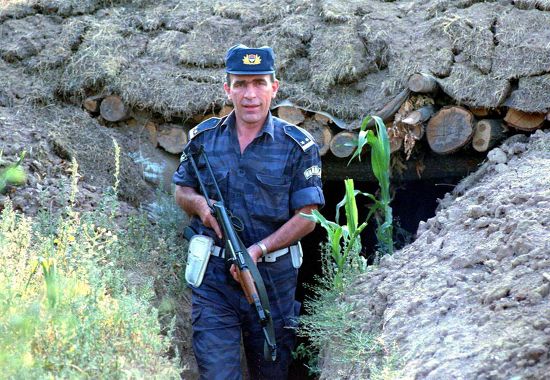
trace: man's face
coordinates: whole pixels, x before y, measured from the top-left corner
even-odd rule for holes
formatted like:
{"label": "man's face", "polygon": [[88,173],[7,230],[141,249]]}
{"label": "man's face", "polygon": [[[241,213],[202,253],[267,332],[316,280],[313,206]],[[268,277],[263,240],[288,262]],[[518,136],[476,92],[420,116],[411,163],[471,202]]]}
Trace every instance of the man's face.
{"label": "man's face", "polygon": [[263,123],[268,113],[270,107],[271,101],[275,96],[280,83],[276,80],[272,83],[270,74],[260,75],[240,75],[230,74],[230,83],[225,83],[224,88],[226,93],[233,103],[235,111],[236,120],[238,125],[247,126],[255,126],[259,123]]}

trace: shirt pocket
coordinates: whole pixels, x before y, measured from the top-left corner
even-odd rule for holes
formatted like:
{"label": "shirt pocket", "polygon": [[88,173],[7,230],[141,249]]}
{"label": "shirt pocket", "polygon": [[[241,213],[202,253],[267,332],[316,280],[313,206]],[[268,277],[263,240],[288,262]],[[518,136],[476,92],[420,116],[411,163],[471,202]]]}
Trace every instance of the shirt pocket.
{"label": "shirt pocket", "polygon": [[254,185],[253,191],[247,194],[249,198],[248,201],[251,215],[256,219],[274,222],[288,221],[289,217],[289,199],[290,179],[287,179],[264,174],[256,174],[253,185]]}
{"label": "shirt pocket", "polygon": [[[213,170],[215,179],[218,185],[220,191],[224,200],[227,200],[228,178],[230,177],[228,176],[229,170]],[[218,195],[214,181],[212,177],[207,170],[205,175],[201,173],[204,179],[204,184],[208,193],[209,198],[215,200],[220,200]]]}

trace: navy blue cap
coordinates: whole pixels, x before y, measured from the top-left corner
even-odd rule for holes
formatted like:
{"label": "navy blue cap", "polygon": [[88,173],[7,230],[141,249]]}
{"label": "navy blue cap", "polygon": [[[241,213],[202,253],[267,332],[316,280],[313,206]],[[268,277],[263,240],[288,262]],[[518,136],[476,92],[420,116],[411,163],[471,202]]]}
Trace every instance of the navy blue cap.
{"label": "navy blue cap", "polygon": [[232,47],[228,50],[225,57],[226,73],[242,75],[269,74],[274,74],[275,72],[274,65],[275,55],[271,47],[265,46],[257,48],[250,48],[244,45],[240,44]]}

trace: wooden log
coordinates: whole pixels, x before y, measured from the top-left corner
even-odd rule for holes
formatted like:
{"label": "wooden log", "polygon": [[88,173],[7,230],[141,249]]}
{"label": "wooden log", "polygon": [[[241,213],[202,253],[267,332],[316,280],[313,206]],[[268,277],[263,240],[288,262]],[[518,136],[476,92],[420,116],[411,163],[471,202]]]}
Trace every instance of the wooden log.
{"label": "wooden log", "polygon": [[395,136],[389,138],[390,146],[390,153],[394,153],[398,151],[402,148],[403,144],[403,140],[404,140],[402,136]]}
{"label": "wooden log", "polygon": [[435,92],[438,88],[438,84],[436,78],[429,74],[423,73],[417,73],[410,76],[408,82],[408,88],[412,91],[418,93],[430,93]]}
{"label": "wooden log", "polygon": [[296,107],[285,106],[277,107],[278,117],[290,123],[297,125],[303,122],[306,119],[302,110]]}
{"label": "wooden log", "polygon": [[528,113],[514,109],[510,108],[505,116],[504,121],[509,125],[516,129],[524,131],[533,131],[543,126],[546,114],[542,113]]}
{"label": "wooden log", "polygon": [[331,120],[328,116],[318,113],[314,113],[313,117],[314,119],[315,120],[324,125],[328,125],[331,121]]}
{"label": "wooden log", "polygon": [[89,112],[95,115],[100,113],[100,106],[101,100],[105,97],[102,95],[97,95],[86,98],[83,103],[83,107]]}
{"label": "wooden log", "polygon": [[421,140],[423,137],[425,133],[425,128],[423,123],[419,123],[408,127],[410,133],[412,137],[416,140]]}
{"label": "wooden log", "polygon": [[489,110],[486,108],[469,108],[470,112],[472,112],[473,115],[478,118],[483,118],[488,116],[489,114]]}
{"label": "wooden log", "polygon": [[328,152],[330,147],[330,143],[333,137],[333,134],[329,126],[321,123],[312,118],[311,118],[304,121],[301,127],[308,131],[312,136],[319,147],[319,152],[322,157]]}
{"label": "wooden log", "polygon": [[349,157],[355,149],[354,141],[357,141],[358,134],[353,132],[347,131],[343,131],[338,133],[334,136],[330,142],[330,150],[334,156],[341,158]]}
{"label": "wooden log", "polygon": [[[406,88],[397,95],[381,109],[373,114],[379,117],[384,121],[391,119],[408,97],[410,93],[410,89]],[[367,125],[368,128],[371,128],[375,126],[375,122],[372,118]],[[357,125],[354,125],[352,129],[359,129],[361,124],[362,123],[357,123]]]}
{"label": "wooden log", "polygon": [[111,122],[115,122],[122,121],[128,118],[130,114],[129,109],[124,103],[120,97],[115,95],[110,95],[105,98],[101,103],[100,108],[100,113],[102,117],[106,120]]}
{"label": "wooden log", "polygon": [[413,125],[424,122],[430,118],[434,114],[435,110],[434,106],[428,105],[417,110],[413,111],[406,116],[401,122],[408,125]]}
{"label": "wooden log", "polygon": [[427,125],[426,132],[427,139],[430,147],[433,151],[439,154],[447,154],[455,152],[468,143],[472,137],[473,133],[474,117],[469,111],[462,107],[453,106],[443,108],[431,118]]}
{"label": "wooden log", "polygon": [[506,128],[503,124],[501,120],[495,119],[484,119],[477,122],[474,128],[474,133],[472,141],[472,145],[475,150],[479,152],[484,152],[496,145],[500,141],[505,137]]}

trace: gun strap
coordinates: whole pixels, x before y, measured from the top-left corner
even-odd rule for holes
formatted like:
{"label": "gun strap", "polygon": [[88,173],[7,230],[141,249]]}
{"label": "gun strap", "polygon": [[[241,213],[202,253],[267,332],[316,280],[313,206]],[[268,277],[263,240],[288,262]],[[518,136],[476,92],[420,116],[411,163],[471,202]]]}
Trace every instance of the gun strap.
{"label": "gun strap", "polygon": [[276,361],[276,344],[275,333],[270,308],[269,300],[263,279],[256,265],[253,261],[244,245],[239,238],[239,242],[241,245],[241,250],[245,263],[248,268],[255,283],[262,306],[266,315],[267,321],[266,325],[261,327],[263,328],[265,337],[264,344],[264,359],[267,361]]}

